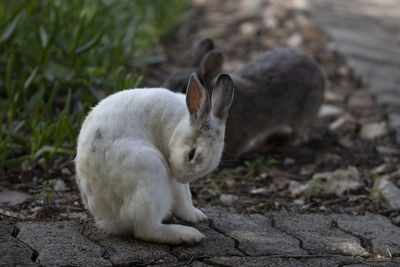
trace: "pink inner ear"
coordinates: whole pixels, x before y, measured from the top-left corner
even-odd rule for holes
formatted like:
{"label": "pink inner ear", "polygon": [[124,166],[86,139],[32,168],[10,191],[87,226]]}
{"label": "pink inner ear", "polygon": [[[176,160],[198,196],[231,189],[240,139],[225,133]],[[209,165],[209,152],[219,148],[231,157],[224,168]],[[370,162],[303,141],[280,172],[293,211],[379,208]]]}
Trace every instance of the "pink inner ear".
{"label": "pink inner ear", "polygon": [[189,107],[193,110],[197,112],[201,111],[200,110],[201,100],[202,96],[202,92],[198,85],[197,84],[193,84],[193,88],[191,88],[190,93],[188,96],[189,103]]}

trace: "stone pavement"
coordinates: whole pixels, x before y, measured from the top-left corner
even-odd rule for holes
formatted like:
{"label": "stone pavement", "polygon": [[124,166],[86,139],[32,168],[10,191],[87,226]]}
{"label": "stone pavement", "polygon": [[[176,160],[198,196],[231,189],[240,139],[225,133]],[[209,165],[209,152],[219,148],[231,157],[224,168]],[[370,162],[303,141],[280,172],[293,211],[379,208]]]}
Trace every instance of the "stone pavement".
{"label": "stone pavement", "polygon": [[389,124],[397,133],[397,142],[400,142],[400,0],[309,0],[311,14],[317,24],[331,36],[336,47],[342,54],[346,56],[348,62],[355,72],[369,87],[371,93],[375,98],[377,103],[384,107],[388,113]]}
{"label": "stone pavement", "polygon": [[257,214],[243,215],[216,207],[204,209],[211,221],[195,226],[208,237],[203,243],[193,246],[170,246],[146,243],[127,237],[109,236],[93,227],[92,223],[82,223],[73,220],[52,222],[48,221],[25,221],[13,223],[5,221],[0,221],[0,266],[7,266],[136,266],[144,266],[148,265],[163,266],[350,266],[400,266],[400,223],[379,215],[371,214],[356,216],[341,214],[304,214],[284,212],[272,212],[265,215]]}

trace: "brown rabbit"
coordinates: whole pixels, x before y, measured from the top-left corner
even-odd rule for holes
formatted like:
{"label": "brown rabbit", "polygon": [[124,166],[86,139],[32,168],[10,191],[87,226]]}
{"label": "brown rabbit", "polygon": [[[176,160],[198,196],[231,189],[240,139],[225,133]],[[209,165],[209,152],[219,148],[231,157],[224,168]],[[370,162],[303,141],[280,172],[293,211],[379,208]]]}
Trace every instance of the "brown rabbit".
{"label": "brown rabbit", "polygon": [[[256,59],[245,65],[237,72],[230,74],[234,83],[235,91],[235,98],[232,105],[226,128],[225,147],[226,157],[239,156],[249,152],[257,152],[260,146],[272,134],[282,131],[294,133],[296,137],[292,143],[305,142],[308,138],[308,127],[312,124],[316,117],[323,100],[325,84],[323,75],[321,70],[313,60],[307,56],[291,49],[281,48],[267,51]],[[199,73],[208,88],[213,80],[221,71],[223,63],[223,54],[215,48],[213,40],[207,38],[194,45],[193,58],[193,63],[191,68],[180,70],[170,76],[166,81],[163,86],[173,91],[185,93],[187,82],[191,73],[195,71]]]}

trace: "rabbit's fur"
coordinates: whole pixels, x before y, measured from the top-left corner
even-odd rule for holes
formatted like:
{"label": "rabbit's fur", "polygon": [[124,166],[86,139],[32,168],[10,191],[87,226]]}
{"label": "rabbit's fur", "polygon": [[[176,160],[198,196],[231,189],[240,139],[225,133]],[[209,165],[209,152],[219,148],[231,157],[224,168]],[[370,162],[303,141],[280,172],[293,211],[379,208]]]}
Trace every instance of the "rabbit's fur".
{"label": "rabbit's fur", "polygon": [[190,78],[186,95],[172,92],[162,88],[125,90],[112,95],[103,100],[92,110],[83,123],[78,140],[76,162],[77,181],[85,207],[92,213],[98,226],[107,232],[116,234],[133,233],[135,237],[148,241],[172,244],[200,242],[205,236],[194,228],[175,224],[163,224],[162,221],[171,214],[192,224],[208,218],[192,204],[189,182],[210,172],[217,167],[222,153],[226,118],[233,99],[233,83],[228,75],[222,74],[218,77],[211,99],[197,75],[193,74]]}
{"label": "rabbit's fur", "polygon": [[[323,74],[315,62],[307,56],[291,49],[281,48],[267,51],[256,59],[245,65],[237,72],[230,74],[233,80],[235,88],[235,97],[226,126],[227,130],[225,141],[226,157],[239,156],[249,152],[256,152],[260,145],[271,135],[278,132],[292,132],[295,137],[291,143],[301,143],[308,139],[308,127],[312,124],[316,117],[323,100],[325,86]],[[208,85],[212,84],[214,77],[221,72],[223,61],[223,54],[215,48],[212,40],[207,38],[194,45],[192,68],[180,70],[170,76],[164,83],[164,87],[177,92],[185,92],[184,85],[187,81],[190,72],[197,71]]]}

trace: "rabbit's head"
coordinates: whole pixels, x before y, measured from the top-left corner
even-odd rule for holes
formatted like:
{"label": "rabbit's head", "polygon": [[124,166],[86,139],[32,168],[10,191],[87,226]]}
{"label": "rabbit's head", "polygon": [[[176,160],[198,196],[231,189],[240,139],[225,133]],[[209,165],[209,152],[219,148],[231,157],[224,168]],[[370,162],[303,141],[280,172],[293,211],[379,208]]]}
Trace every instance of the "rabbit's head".
{"label": "rabbit's head", "polygon": [[214,47],[214,43],[211,38],[206,38],[195,44],[194,44],[192,60],[192,67],[185,69],[179,70],[171,75],[165,82],[162,86],[172,91],[177,92],[186,93],[186,86],[188,82],[190,76],[192,72],[197,72],[208,87],[214,78],[221,72],[223,61],[223,56],[221,52]]}
{"label": "rabbit's head", "polygon": [[188,116],[181,120],[174,132],[169,143],[170,150],[169,163],[172,176],[179,182],[186,183],[194,179],[202,176],[210,172],[218,166],[222,152],[224,143],[225,125],[229,109],[232,103],[234,94],[233,83],[229,75],[225,74],[219,75],[212,92],[212,97],[210,98],[208,93],[197,74],[193,73],[190,77],[187,88],[186,103],[188,110]]}

